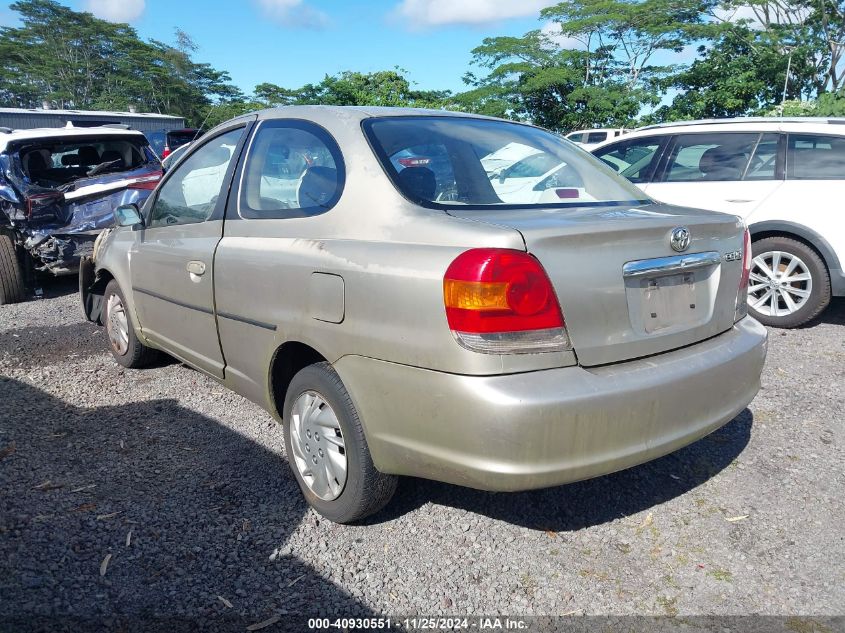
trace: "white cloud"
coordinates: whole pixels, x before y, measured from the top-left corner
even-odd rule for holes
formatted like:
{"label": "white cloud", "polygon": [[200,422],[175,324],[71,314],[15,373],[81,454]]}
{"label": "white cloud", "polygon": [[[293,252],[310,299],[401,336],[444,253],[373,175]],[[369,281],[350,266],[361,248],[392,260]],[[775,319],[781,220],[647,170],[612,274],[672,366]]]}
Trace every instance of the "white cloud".
{"label": "white cloud", "polygon": [[544,24],[541,29],[541,33],[545,38],[547,42],[555,48],[566,49],[586,49],[585,42],[574,37],[566,36],[561,33],[561,25],[556,22],[549,21]]}
{"label": "white cloud", "polygon": [[419,28],[457,24],[468,24],[473,25],[489,23],[519,17],[538,17],[541,9],[558,3],[561,0],[402,0],[393,13],[413,28]]}
{"label": "white cloud", "polygon": [[325,28],[329,22],[328,15],[303,3],[303,0],[256,0],[256,2],[266,16],[272,20],[284,26],[318,29]]}
{"label": "white cloud", "polygon": [[763,28],[754,9],[754,8],[748,5],[742,5],[727,8],[723,6],[715,9],[713,13],[714,17],[719,21],[736,23],[742,20],[747,22],[749,28],[756,29]]}
{"label": "white cloud", "polygon": [[126,23],[131,22],[139,18],[143,13],[145,9],[145,0],[85,0],[85,10],[89,11],[99,18],[112,22],[121,23]]}

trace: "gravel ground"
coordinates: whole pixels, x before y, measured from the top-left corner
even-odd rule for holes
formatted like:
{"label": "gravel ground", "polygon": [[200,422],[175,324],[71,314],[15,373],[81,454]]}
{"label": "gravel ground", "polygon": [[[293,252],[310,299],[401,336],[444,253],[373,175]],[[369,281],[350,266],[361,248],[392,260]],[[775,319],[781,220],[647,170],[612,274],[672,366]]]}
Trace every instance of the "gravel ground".
{"label": "gravel ground", "polygon": [[845,505],[842,500],[845,436],[845,302],[838,300],[819,322],[798,331],[772,331],[763,389],[747,411],[712,436],[655,462],[591,481],[531,493],[492,494],[416,479],[403,479],[393,503],[363,526],[343,527],[322,520],[305,505],[286,462],[280,430],[266,412],[175,361],[138,371],[122,369],[108,355],[104,331],[81,320],[71,281],[54,285],[43,299],[0,309],[0,622],[39,616],[185,618],[243,626],[282,614],[611,614],[684,615],[709,614],[837,615],[845,613]]}

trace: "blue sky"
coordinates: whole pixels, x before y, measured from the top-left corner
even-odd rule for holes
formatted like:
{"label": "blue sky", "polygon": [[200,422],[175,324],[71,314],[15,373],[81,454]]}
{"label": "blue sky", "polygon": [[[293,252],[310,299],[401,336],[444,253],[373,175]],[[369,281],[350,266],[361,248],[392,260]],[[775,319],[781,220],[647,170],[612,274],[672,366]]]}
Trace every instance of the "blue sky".
{"label": "blue sky", "polygon": [[[189,32],[199,47],[194,58],[230,73],[235,84],[249,94],[256,84],[266,81],[293,88],[344,70],[374,71],[398,66],[407,70],[409,78],[421,89],[466,90],[461,78],[470,67],[470,51],[487,36],[518,35],[542,26],[539,17],[540,8],[556,3],[552,0],[239,0],[60,0],[76,10],[89,10],[99,17],[132,24],[142,37],[172,42],[175,26]],[[7,7],[0,7],[0,24],[13,24],[15,19]]]}

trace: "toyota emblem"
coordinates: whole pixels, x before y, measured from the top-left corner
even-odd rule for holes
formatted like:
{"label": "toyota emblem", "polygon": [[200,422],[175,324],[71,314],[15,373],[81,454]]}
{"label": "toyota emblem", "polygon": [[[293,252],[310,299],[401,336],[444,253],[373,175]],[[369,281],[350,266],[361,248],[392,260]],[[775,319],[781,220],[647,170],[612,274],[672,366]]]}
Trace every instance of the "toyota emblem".
{"label": "toyota emblem", "polygon": [[673,250],[680,252],[686,251],[689,247],[691,242],[691,235],[689,230],[685,227],[677,227],[672,230],[670,237],[670,244]]}

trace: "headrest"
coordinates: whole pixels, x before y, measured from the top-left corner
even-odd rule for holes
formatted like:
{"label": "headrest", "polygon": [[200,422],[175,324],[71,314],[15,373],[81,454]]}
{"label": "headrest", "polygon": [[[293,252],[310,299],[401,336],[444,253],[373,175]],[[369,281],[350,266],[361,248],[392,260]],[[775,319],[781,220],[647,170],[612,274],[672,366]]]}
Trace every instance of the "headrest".
{"label": "headrest", "polygon": [[92,146],[81,146],[78,151],[78,155],[80,160],[80,164],[86,166],[92,166],[101,163],[98,151]]}
{"label": "headrest", "polygon": [[434,199],[436,192],[436,180],[434,172],[427,167],[415,166],[404,168],[399,174],[399,180],[402,187],[407,193],[419,198],[430,201]]}
{"label": "headrest", "polygon": [[41,151],[36,150],[27,154],[27,169],[30,173],[43,171],[48,168],[47,162]]}

